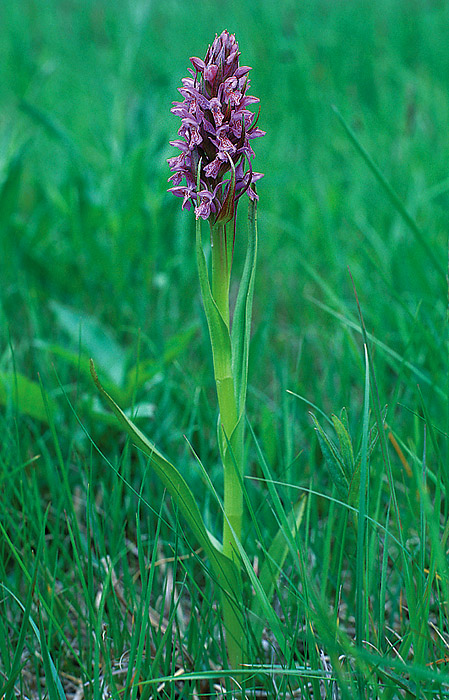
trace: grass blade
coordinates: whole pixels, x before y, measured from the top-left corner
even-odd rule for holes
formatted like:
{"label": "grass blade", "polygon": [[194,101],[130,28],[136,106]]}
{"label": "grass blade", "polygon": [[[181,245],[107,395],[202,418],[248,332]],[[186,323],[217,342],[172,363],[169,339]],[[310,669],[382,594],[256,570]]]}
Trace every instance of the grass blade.
{"label": "grass blade", "polygon": [[[367,498],[367,490],[369,486],[368,446],[369,426],[369,395],[370,379],[367,347],[364,348],[365,360],[365,376],[363,422],[359,499],[359,510],[357,528],[356,580],[356,645],[362,649],[366,636],[365,600],[364,595],[365,567],[366,537],[367,524],[366,520]],[[359,696],[363,697],[364,682],[359,677]]]}
{"label": "grass blade", "polygon": [[60,680],[48,649],[40,606],[38,607],[39,629],[39,640],[42,656],[46,685],[50,700],[67,700]]}
{"label": "grass blade", "polygon": [[[288,518],[289,532],[287,536],[282,527],[280,527],[265,555],[259,574],[259,579],[268,601],[271,601],[276,586],[276,582],[282,570],[285,561],[290,548],[288,540],[290,537],[294,537],[302,521],[306,503],[305,497],[302,497],[295,506],[293,511],[289,514]],[[261,602],[257,594],[252,601],[251,612],[255,615],[254,628],[254,633],[258,641],[261,636],[263,628],[263,621],[262,614],[264,605],[264,601]]]}
{"label": "grass blade", "polygon": [[[8,680],[4,686],[0,690],[0,696],[6,700],[10,700],[13,696],[14,689],[14,685],[22,667],[21,659],[26,637],[30,615],[36,583],[39,564],[43,546],[45,526],[41,531],[35,559],[32,576],[27,595],[25,606],[21,606],[23,610],[23,617],[11,668],[8,674]],[[2,583],[1,585],[8,590]]]}
{"label": "grass blade", "polygon": [[399,197],[385,178],[374,161],[362,145],[355,134],[337,108],[333,105],[333,110],[345,130],[351,141],[387,194],[390,200],[430,259],[435,269],[444,280],[446,279],[446,272],[427,241],[424,235],[404,206]]}

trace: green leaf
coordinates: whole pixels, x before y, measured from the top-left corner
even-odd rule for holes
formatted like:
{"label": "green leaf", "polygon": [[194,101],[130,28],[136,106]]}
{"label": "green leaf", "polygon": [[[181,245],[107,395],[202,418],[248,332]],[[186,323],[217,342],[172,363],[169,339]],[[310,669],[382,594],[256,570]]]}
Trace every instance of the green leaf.
{"label": "green leaf", "polygon": [[354,471],[354,457],[351,438],[349,432],[340,419],[336,415],[332,415],[332,421],[339,440],[340,448],[340,453],[343,466],[347,480],[350,481]]}
{"label": "green leaf", "polygon": [[181,474],[158,450],[154,444],[144,435],[124,413],[104,389],[98,379],[92,359],[90,365],[93,379],[98,389],[135,445],[150,458],[151,466],[164,485],[185,519],[197,540],[204,550],[211,564],[216,579],[221,588],[233,598],[237,597],[239,586],[239,579],[236,566],[233,561],[222,553],[210,535],[204,524],[200,511],[191,490]]}
{"label": "green leaf", "polygon": [[235,306],[231,333],[232,347],[232,360],[238,413],[244,410],[247,388],[248,362],[251,330],[252,307],[256,268],[258,235],[257,230],[257,221],[256,202],[250,202],[248,212],[248,237],[246,258]]}
{"label": "green leaf", "polygon": [[[12,372],[6,373],[0,372],[0,405],[8,405],[9,400],[16,407],[19,413],[27,415],[37,420],[48,423],[48,416],[40,385],[21,374]],[[48,408],[52,413],[55,409],[54,403],[48,396],[46,400]]]}
{"label": "green leaf", "polygon": [[[348,497],[348,504],[355,508],[358,508],[360,483],[360,478],[362,458],[361,450],[356,457],[354,471],[350,480],[350,483]],[[378,431],[377,426],[375,423],[369,431],[368,437],[367,454],[367,459],[369,460],[376,444],[378,439]]]}
{"label": "green leaf", "polygon": [[340,410],[340,414],[339,418],[344,427],[348,433],[349,434],[350,434],[349,427],[349,423],[348,418],[347,411],[345,407],[344,407]]}
{"label": "green leaf", "polygon": [[[56,344],[39,339],[34,342],[34,346],[50,354],[54,358],[60,358],[67,364],[74,368],[78,374],[90,379],[89,364],[89,354],[79,349],[77,351],[68,349],[58,344]],[[105,385],[116,394],[118,393],[118,388],[114,382],[112,382],[105,377]]]}
{"label": "green leaf", "polygon": [[316,432],[320,446],[326,465],[334,483],[340,495],[346,499],[349,487],[349,483],[345,473],[343,462],[338,453],[336,447],[321,427],[313,413],[309,412],[315,426]]}
{"label": "green leaf", "polygon": [[196,223],[196,250],[199,279],[202,297],[211,340],[215,376],[217,383],[232,379],[232,370],[230,361],[231,355],[231,341],[228,328],[222,316],[212,295],[209,280],[206,261],[201,240],[201,224],[199,219]]}
{"label": "green leaf", "polygon": [[[263,626],[263,620],[266,620],[276,639],[283,654],[287,656],[288,644],[278,617],[271,603],[270,585],[268,581],[268,575],[264,577],[268,592],[264,589],[262,582],[256,575],[244,548],[232,527],[232,524],[228,521],[229,528],[233,536],[235,546],[255,592],[255,600],[257,600],[257,618],[260,627],[255,630],[261,633]],[[268,478],[267,482],[270,493],[274,495],[275,506],[281,522],[284,528],[282,533],[289,547],[289,540],[290,528],[288,524],[288,519],[269,475],[268,468],[262,456],[263,468]],[[233,642],[238,647],[242,645],[241,632],[243,628],[241,613],[237,606],[233,606],[234,618],[228,626],[230,630],[235,630]],[[227,515],[223,504],[217,493],[215,486],[198,458],[199,464],[209,485],[217,503],[222,511],[223,517],[227,520]],[[251,429],[254,439],[255,435]],[[229,650],[229,640],[227,636],[228,644]]]}
{"label": "green leaf", "polygon": [[357,463],[349,483],[349,488],[347,496],[347,501],[349,505],[357,509],[358,509],[359,499],[360,482],[361,470],[361,459]]}
{"label": "green leaf", "polygon": [[96,318],[83,312],[66,307],[52,300],[50,306],[57,319],[59,325],[67,333],[75,347],[85,351],[88,356],[94,356],[102,373],[118,387],[122,387],[125,376],[127,357],[125,350],[120,346],[108,330],[104,328]]}

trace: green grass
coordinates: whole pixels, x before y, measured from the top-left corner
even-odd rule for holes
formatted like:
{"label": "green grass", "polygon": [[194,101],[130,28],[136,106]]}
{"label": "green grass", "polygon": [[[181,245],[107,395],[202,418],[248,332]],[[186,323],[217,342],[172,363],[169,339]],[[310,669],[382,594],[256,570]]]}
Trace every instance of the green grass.
{"label": "green grass", "polygon": [[[169,110],[191,55],[201,56],[217,31],[236,32],[244,63],[253,67],[251,92],[261,98],[260,126],[268,133],[257,145],[255,169],[266,174],[259,184],[259,253],[249,376],[245,548],[246,599],[258,591],[254,571],[282,525],[289,551],[262,621],[246,618],[253,662],[243,680],[247,697],[380,698],[443,698],[449,696],[447,520],[449,511],[447,262],[449,77],[449,12],[447,2],[416,0],[282,2],[108,2],[101,0],[24,0],[0,8],[0,489],[0,698],[194,698],[236,694],[231,671],[226,669],[218,590],[205,559],[145,459],[125,438],[117,422],[102,403],[89,375],[88,358],[92,356],[105,388],[180,469],[197,497],[208,528],[218,536],[222,513],[190,448],[195,450],[221,497],[221,470],[216,438],[217,413],[211,354],[195,268],[194,221],[167,192],[168,163],[178,124]],[[346,407],[353,455],[360,453],[362,493],[339,492],[322,452],[308,411],[312,411],[331,441],[337,463],[343,448],[328,417]],[[308,494],[299,531],[287,534],[285,520],[302,494]],[[372,453],[368,430],[381,425]],[[253,630],[269,621],[260,646]],[[289,653],[280,654],[280,635],[289,640]],[[236,272],[244,263],[236,238]]]}

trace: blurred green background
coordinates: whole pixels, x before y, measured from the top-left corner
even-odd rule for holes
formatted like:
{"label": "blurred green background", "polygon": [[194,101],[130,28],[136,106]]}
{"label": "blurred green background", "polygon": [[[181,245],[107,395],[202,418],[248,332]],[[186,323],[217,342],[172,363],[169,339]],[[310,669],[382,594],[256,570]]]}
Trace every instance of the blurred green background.
{"label": "blurred green background", "polygon": [[[94,355],[104,376],[115,377],[117,387],[140,356],[152,384],[138,383],[133,399],[151,403],[145,428],[167,448],[185,432],[198,391],[208,397],[203,418],[213,431],[214,398],[209,348],[200,306],[194,258],[192,216],[180,210],[180,201],[167,193],[167,158],[176,153],[167,142],[176,137],[179,122],[169,111],[192,55],[202,56],[215,35],[225,27],[239,39],[243,63],[253,67],[251,93],[261,98],[260,125],[268,134],[257,142],[254,169],[266,173],[259,186],[260,251],[252,342],[250,416],[260,430],[272,461],[282,470],[302,450],[294,479],[307,477],[313,465],[312,432],[305,405],[286,397],[285,388],[297,392],[329,412],[346,405],[357,421],[362,393],[363,361],[360,335],[349,324],[357,319],[350,269],[369,331],[396,355],[376,345],[375,358],[381,397],[407,438],[414,431],[411,411],[417,410],[417,382],[439,417],[447,414],[441,402],[446,387],[446,283],[351,143],[331,106],[337,107],[415,219],[444,271],[446,264],[449,144],[448,139],[449,7],[446,2],[420,0],[261,2],[50,0],[44,3],[25,0],[0,6],[0,279],[0,368],[5,378],[16,372],[35,382],[38,372],[59,416],[62,434],[73,435],[74,425],[60,387],[78,401],[96,393],[85,374],[84,355]],[[26,401],[14,401],[14,386],[2,394],[7,417],[33,414]],[[235,266],[240,269],[246,212],[241,204]],[[97,409],[79,407],[88,423]],[[131,383],[125,395],[115,394],[131,403]]]}

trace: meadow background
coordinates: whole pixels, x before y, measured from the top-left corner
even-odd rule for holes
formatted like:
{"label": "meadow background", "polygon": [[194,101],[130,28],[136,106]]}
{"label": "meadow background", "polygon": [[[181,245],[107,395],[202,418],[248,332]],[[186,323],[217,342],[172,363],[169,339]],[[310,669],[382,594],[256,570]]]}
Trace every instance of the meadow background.
{"label": "meadow background", "polygon": [[[169,144],[180,125],[169,110],[192,56],[202,56],[216,34],[226,28],[237,35],[244,64],[253,66],[251,93],[261,98],[260,125],[268,134],[256,143],[255,169],[266,174],[258,185],[260,242],[250,362],[248,418],[286,509],[299,498],[299,488],[312,490],[298,537],[299,562],[288,558],[275,605],[292,638],[291,669],[300,657],[323,681],[264,675],[258,684],[274,697],[306,696],[363,697],[448,697],[445,545],[448,508],[448,403],[447,232],[449,197],[449,4],[438,0],[260,2],[150,0],[25,0],[0,5],[0,604],[0,682],[6,697],[62,697],[56,673],[68,698],[208,696],[217,692],[206,672],[223,665],[218,616],[205,563],[142,455],[132,448],[99,399],[89,375],[88,358],[93,356],[102,381],[123,408],[138,414],[139,425],[181,469],[198,497],[211,531],[219,532],[219,514],[184,436],[188,438],[219,488],[220,467],[216,443],[216,408],[210,348],[197,285],[193,219],[167,191]],[[356,522],[341,503],[317,442],[308,401],[328,434],[336,438],[324,417],[346,407],[355,450],[362,440],[365,363],[354,285],[368,332],[378,397],[372,383],[373,416],[387,406],[385,439],[379,440],[370,459],[369,516],[363,576],[364,614],[356,607],[360,550]],[[276,510],[266,493],[255,440],[248,438],[248,493],[267,542],[276,530]],[[345,131],[334,105],[379,168],[412,218],[408,222]],[[170,676],[180,668],[205,672],[201,682],[138,685],[132,671],[141,657],[140,682]],[[392,667],[379,673],[361,652],[350,662],[355,626],[363,624],[367,650]],[[242,267],[246,213],[241,203],[234,266]],[[252,520],[245,545],[252,562],[261,546]],[[254,650],[254,663],[265,663],[274,657]],[[339,676],[333,662],[346,654]],[[324,610],[329,611],[327,639]]]}

